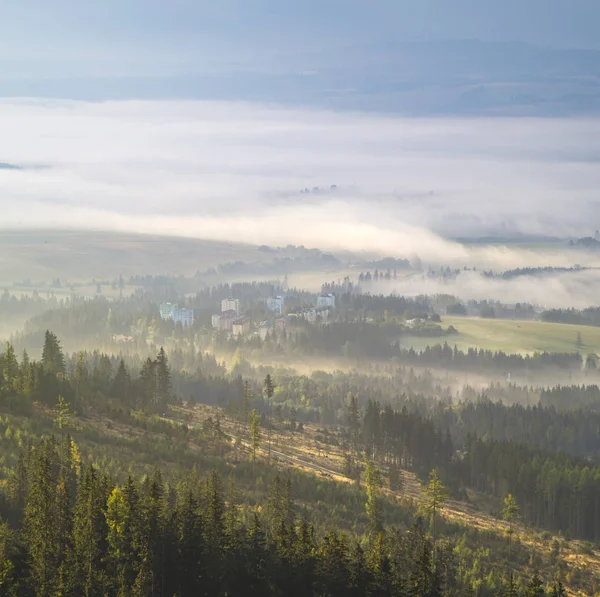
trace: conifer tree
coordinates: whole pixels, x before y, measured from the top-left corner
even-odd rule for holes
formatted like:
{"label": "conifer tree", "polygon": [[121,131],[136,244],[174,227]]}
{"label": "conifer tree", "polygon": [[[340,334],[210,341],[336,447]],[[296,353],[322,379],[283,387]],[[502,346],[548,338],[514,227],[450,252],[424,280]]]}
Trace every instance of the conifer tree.
{"label": "conifer tree", "polygon": [[139,380],[138,379],[140,401],[135,406],[143,409],[152,408],[156,407],[158,394],[157,393],[157,385],[156,366],[154,361],[148,357],[144,362],[141,370]]}
{"label": "conifer tree", "polygon": [[403,487],[402,478],[400,471],[398,467],[394,461],[389,465],[389,487],[391,491],[397,492],[401,491]]}
{"label": "conifer tree", "polygon": [[355,452],[358,452],[359,448],[360,418],[357,396],[350,393],[349,398],[347,420],[347,425],[350,436],[350,445]]}
{"label": "conifer tree", "polygon": [[165,492],[161,472],[157,470],[153,474],[143,501],[143,511],[149,566],[151,575],[152,593],[158,595],[164,581],[166,553],[165,522],[164,515],[165,509],[164,494]]}
{"label": "conifer tree", "polygon": [[508,557],[509,568],[512,564],[511,557],[512,540],[512,536],[514,532],[513,525],[519,513],[519,507],[515,498],[512,494],[508,494],[504,500],[504,505],[502,511],[502,518],[509,523],[509,527],[507,533],[509,540],[509,559]]}
{"label": "conifer tree", "polygon": [[17,520],[21,521],[25,511],[26,500],[28,492],[28,473],[27,466],[24,454],[21,452],[19,455],[16,466],[11,472],[8,482],[8,496],[12,506],[15,510],[17,514]]}
{"label": "conifer tree", "polygon": [[249,383],[246,379],[243,384],[242,406],[241,413],[241,418],[244,424],[248,422],[248,418],[250,414],[250,408],[251,392]]}
{"label": "conifer tree", "polygon": [[171,398],[172,386],[170,369],[167,357],[163,347],[161,347],[158,354],[155,365],[156,369],[157,397],[158,402],[161,408],[164,408],[167,404],[171,402]]}
{"label": "conifer tree", "polygon": [[381,478],[380,473],[369,459],[365,457],[365,481],[367,496],[367,501],[365,507],[369,523],[369,531],[371,535],[376,535],[383,530],[383,523],[380,498],[379,493],[381,485]]}
{"label": "conifer tree", "polygon": [[60,552],[55,505],[55,495],[56,479],[54,475],[51,450],[52,446],[48,440],[40,444],[33,459],[33,467],[29,491],[26,502],[24,526],[31,567],[31,577],[32,587],[38,597],[46,597],[52,594],[55,585],[59,552]]}
{"label": "conifer tree", "polygon": [[252,450],[252,454],[251,458],[253,462],[256,461],[256,452],[260,445],[261,440],[262,436],[261,429],[261,421],[256,409],[253,409],[250,419],[250,437]]}
{"label": "conifer tree", "polygon": [[200,580],[201,575],[199,565],[204,552],[202,520],[198,511],[198,504],[191,490],[188,490],[181,505],[177,508],[177,543],[178,561],[177,582],[180,595],[191,596],[199,594]]}
{"label": "conifer tree", "polygon": [[239,508],[239,497],[236,489],[232,472],[230,472],[228,479],[227,506],[226,505],[225,525],[227,540],[227,545],[230,550],[237,548],[238,546],[240,530],[238,506]]}
{"label": "conifer tree", "polygon": [[129,398],[129,394],[131,390],[131,380],[123,359],[120,359],[119,366],[111,385],[111,394],[115,397],[125,401]]}
{"label": "conifer tree", "polygon": [[446,501],[448,496],[447,490],[439,478],[437,471],[435,469],[431,472],[428,485],[424,491],[423,501],[422,505],[424,509],[432,518],[433,532],[433,561],[435,567],[436,545],[436,514]]}
{"label": "conifer tree", "polygon": [[543,584],[537,573],[536,572],[527,585],[525,590],[524,597],[544,597],[545,595],[544,585]]}
{"label": "conifer tree", "polygon": [[19,389],[19,374],[20,368],[12,344],[7,342],[5,352],[1,356],[0,365],[1,363],[0,370],[2,374],[0,380],[0,395],[6,399],[9,398],[8,402],[10,407],[10,399],[15,397]]}
{"label": "conifer tree", "polygon": [[74,543],[73,586],[78,587],[84,597],[100,597],[104,592],[107,582],[107,576],[104,562],[107,555],[107,537],[108,531],[107,520],[103,511],[106,504],[106,496],[102,481],[94,467],[90,466],[84,472],[77,493],[74,509],[73,531]]}
{"label": "conifer tree", "polygon": [[274,394],[275,386],[273,382],[270,374],[267,374],[264,381],[264,391],[267,398],[268,412],[267,432],[268,434],[268,459],[269,465],[271,460],[271,443],[272,421],[271,409],[272,405],[272,399]]}
{"label": "conifer tree", "polygon": [[45,334],[45,340],[42,355],[42,365],[46,373],[57,376],[64,376],[65,372],[65,362],[63,353],[59,342],[55,334],[47,330]]}

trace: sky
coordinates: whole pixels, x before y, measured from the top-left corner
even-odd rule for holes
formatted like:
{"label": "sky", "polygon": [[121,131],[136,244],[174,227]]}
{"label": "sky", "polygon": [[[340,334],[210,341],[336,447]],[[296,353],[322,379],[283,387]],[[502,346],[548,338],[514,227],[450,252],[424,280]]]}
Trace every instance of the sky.
{"label": "sky", "polygon": [[[2,226],[60,226],[130,230],[282,244],[292,242],[327,248],[373,249],[398,256],[418,250],[422,255],[465,257],[453,237],[527,235],[587,236],[599,228],[600,148],[600,4],[595,0],[418,0],[307,0],[297,3],[268,0],[109,0],[98,2],[67,0],[6,0],[0,21],[0,200]],[[302,188],[324,187],[328,192],[300,194]]]}
{"label": "sky", "polygon": [[224,69],[291,70],[310,65],[316,69],[350,47],[390,43],[474,39],[486,42],[519,42],[551,48],[600,49],[597,24],[600,19],[600,6],[596,0],[451,0],[372,0],[306,0],[299,2],[272,0],[107,0],[101,2],[82,2],[78,0],[5,0],[0,23],[0,54],[3,58],[3,76],[124,76],[128,75],[218,72]]}

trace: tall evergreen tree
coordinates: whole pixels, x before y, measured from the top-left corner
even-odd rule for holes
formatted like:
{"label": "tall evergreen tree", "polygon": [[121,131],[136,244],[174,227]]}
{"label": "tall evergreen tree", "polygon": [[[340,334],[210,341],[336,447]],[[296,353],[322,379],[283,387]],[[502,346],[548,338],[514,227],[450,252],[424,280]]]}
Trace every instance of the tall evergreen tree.
{"label": "tall evergreen tree", "polygon": [[539,577],[537,572],[530,580],[525,589],[524,597],[545,597],[545,592],[543,583]]}
{"label": "tall evergreen tree", "polygon": [[367,515],[369,522],[369,531],[372,535],[376,535],[383,530],[383,523],[381,505],[379,493],[381,485],[381,480],[380,473],[369,459],[365,457],[365,481],[367,496],[367,501],[365,506]]}
{"label": "tall evergreen tree", "polygon": [[[99,597],[103,595],[107,584],[107,572],[105,568],[105,562],[107,555],[107,537],[108,531],[107,520],[103,511],[106,504],[106,495],[104,485],[95,468],[91,465],[83,473],[78,490],[74,508],[73,534],[74,540],[74,561],[72,573],[73,585],[76,589],[76,594],[88,597]],[[114,518],[109,520],[116,522]],[[112,530],[116,533],[116,528]]]}
{"label": "tall evergreen tree", "polygon": [[65,361],[61,346],[55,334],[47,330],[45,334],[45,340],[42,355],[42,365],[45,371],[51,375],[64,376],[65,372]]}
{"label": "tall evergreen tree", "polygon": [[262,436],[261,429],[261,422],[260,417],[255,409],[253,409],[250,419],[250,436],[252,452],[251,457],[253,462],[256,461],[256,452],[260,445],[261,440]]}
{"label": "tall evergreen tree", "polygon": [[270,374],[267,374],[264,381],[264,392],[267,399],[268,417],[267,425],[268,441],[268,459],[269,465],[271,458],[271,444],[272,422],[272,399],[274,395],[275,387]]}
{"label": "tall evergreen tree", "polygon": [[46,597],[52,594],[57,580],[58,560],[60,550],[56,511],[55,488],[57,482],[53,465],[52,444],[48,441],[44,441],[37,448],[33,460],[33,466],[30,483],[30,488],[26,503],[24,527],[30,559],[32,588],[38,597]]}
{"label": "tall evergreen tree", "polygon": [[431,516],[433,529],[433,561],[435,566],[436,550],[436,515],[447,499],[448,493],[446,488],[441,481],[435,468],[431,473],[428,485],[424,491],[423,501],[422,505],[427,513]]}
{"label": "tall evergreen tree", "polygon": [[158,354],[155,365],[156,369],[157,397],[158,402],[161,408],[164,408],[171,400],[172,386],[170,369],[167,357],[163,347],[161,347]]}

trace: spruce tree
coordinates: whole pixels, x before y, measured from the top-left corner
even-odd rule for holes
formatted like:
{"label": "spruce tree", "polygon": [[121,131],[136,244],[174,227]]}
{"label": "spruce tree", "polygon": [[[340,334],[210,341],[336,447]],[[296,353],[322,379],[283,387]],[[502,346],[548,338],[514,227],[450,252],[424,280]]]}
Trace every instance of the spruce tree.
{"label": "spruce tree", "polygon": [[48,440],[40,444],[33,459],[33,467],[26,504],[24,526],[31,568],[31,578],[32,589],[38,597],[46,597],[52,594],[55,586],[60,550],[56,511],[55,487],[57,482],[53,469],[52,454],[52,445]]}
{"label": "spruce tree", "polygon": [[271,443],[272,421],[271,409],[272,405],[272,399],[274,395],[275,386],[270,374],[267,374],[264,381],[264,391],[267,398],[268,412],[267,433],[268,431],[268,461],[270,465],[271,459]]}
{"label": "spruce tree", "polygon": [[111,395],[122,400],[126,401],[130,399],[131,385],[131,380],[123,359],[120,359],[119,366],[112,382],[110,391]]}
{"label": "spruce tree", "polygon": [[509,568],[512,564],[511,555],[513,529],[513,525],[518,516],[519,507],[515,498],[512,494],[508,494],[504,500],[504,505],[502,511],[502,516],[503,520],[507,521],[509,526],[507,533],[509,540],[509,559],[508,557]]}
{"label": "spruce tree", "polygon": [[433,561],[435,567],[436,545],[436,514],[446,501],[448,496],[447,490],[439,478],[437,471],[434,469],[431,473],[428,485],[424,491],[422,506],[427,513],[431,516],[433,529]]}
{"label": "spruce tree", "polygon": [[252,452],[251,456],[252,462],[256,461],[256,452],[260,445],[261,440],[262,436],[261,429],[261,422],[260,417],[255,409],[253,409],[250,419],[250,436]]}
{"label": "spruce tree", "polygon": [[198,504],[191,490],[188,490],[181,505],[177,508],[177,549],[178,557],[177,561],[178,569],[177,573],[178,595],[187,596],[192,596],[200,594],[200,583],[201,573],[200,562],[204,555],[203,527],[201,518],[198,509]]}
{"label": "spruce tree", "polygon": [[367,497],[367,501],[365,507],[369,523],[369,530],[370,534],[375,536],[383,530],[383,522],[381,504],[379,494],[381,483],[381,478],[380,473],[370,460],[365,457],[365,481]]}
{"label": "spruce tree", "polygon": [[347,425],[350,437],[350,445],[355,452],[358,452],[359,448],[360,418],[358,406],[358,401],[356,395],[350,394],[349,397],[347,417]]}
{"label": "spruce tree", "polygon": [[544,585],[543,584],[537,573],[531,578],[525,590],[524,597],[544,597],[545,595]]}
{"label": "spruce tree", "polygon": [[107,537],[108,531],[107,520],[103,511],[106,506],[106,495],[102,481],[94,467],[90,465],[83,473],[78,490],[74,508],[73,534],[74,546],[73,585],[78,588],[85,597],[101,597],[104,593],[107,581],[107,572],[105,568],[105,562],[107,555]]}
{"label": "spruce tree", "polygon": [[160,408],[164,408],[171,400],[172,386],[170,369],[167,357],[163,347],[161,347],[158,354],[155,364],[156,370],[157,398]]}
{"label": "spruce tree", "polygon": [[55,334],[47,330],[45,334],[45,340],[42,355],[42,365],[46,373],[57,376],[64,376],[65,372],[65,362],[63,353],[59,342]]}

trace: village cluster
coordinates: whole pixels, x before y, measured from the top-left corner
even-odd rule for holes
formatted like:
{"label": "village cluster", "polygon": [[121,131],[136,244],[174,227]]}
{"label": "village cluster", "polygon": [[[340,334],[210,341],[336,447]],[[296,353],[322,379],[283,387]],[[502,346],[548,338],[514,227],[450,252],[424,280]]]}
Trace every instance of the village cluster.
{"label": "village cluster", "polygon": [[[243,311],[240,299],[230,296],[222,300],[220,306],[220,312],[212,315],[211,324],[213,330],[230,334],[234,336],[246,336],[252,334],[257,334],[264,340],[271,332],[285,330],[293,321],[304,321],[309,324],[324,323],[328,322],[336,306],[336,300],[334,294],[324,294],[317,297],[314,305],[298,307],[287,307],[286,302],[286,295],[283,294],[263,299],[264,307],[262,311],[267,313],[268,317],[254,320]],[[161,319],[181,324],[184,328],[193,326],[196,319],[194,309],[182,308],[172,303],[160,303],[159,310]]]}

